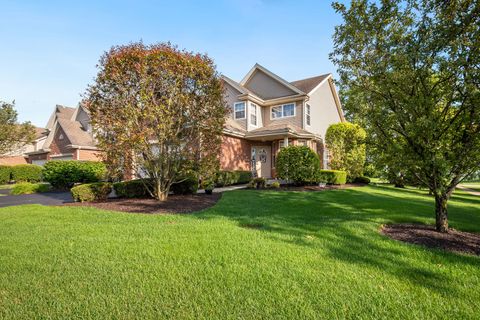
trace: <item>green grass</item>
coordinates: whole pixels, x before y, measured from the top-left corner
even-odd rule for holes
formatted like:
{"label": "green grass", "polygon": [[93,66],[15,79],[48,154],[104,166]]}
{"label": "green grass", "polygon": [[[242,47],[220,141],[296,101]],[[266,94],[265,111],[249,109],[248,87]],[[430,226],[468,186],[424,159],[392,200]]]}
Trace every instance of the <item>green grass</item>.
{"label": "green grass", "polygon": [[[352,189],[317,192],[243,191],[227,192],[215,207],[193,215],[147,215],[118,213],[79,207],[45,207],[34,205],[0,209],[0,318],[9,319],[53,318],[180,319],[333,319],[339,318],[375,319],[458,319],[477,318],[480,313],[480,258],[428,249],[391,240],[378,233],[381,224],[395,222],[433,223],[433,200],[423,191],[412,189],[398,190],[383,185]],[[458,191],[449,204],[451,227],[480,233],[480,198]]]}
{"label": "green grass", "polygon": [[51,190],[51,186],[49,184],[41,183],[33,183],[23,182],[25,183],[21,183],[15,184],[10,193],[13,195],[18,195],[27,194],[38,193],[47,192]]}
{"label": "green grass", "polygon": [[7,184],[5,185],[0,185],[0,190],[6,189],[10,189],[13,188],[14,184]]}

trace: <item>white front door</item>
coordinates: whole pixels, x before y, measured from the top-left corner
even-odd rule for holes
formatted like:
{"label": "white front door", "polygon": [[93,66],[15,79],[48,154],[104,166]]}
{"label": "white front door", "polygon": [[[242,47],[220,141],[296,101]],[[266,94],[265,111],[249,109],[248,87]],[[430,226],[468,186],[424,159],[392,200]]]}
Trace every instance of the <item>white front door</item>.
{"label": "white front door", "polygon": [[252,146],[252,165],[255,165],[254,171],[256,171],[258,177],[262,177],[269,178],[271,177],[271,146]]}

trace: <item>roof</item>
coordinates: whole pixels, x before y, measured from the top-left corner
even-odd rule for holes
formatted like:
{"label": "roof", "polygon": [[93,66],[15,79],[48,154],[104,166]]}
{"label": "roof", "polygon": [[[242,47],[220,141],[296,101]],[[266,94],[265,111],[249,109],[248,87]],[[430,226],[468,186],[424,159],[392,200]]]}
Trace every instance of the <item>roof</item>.
{"label": "roof", "polygon": [[57,105],[56,113],[58,117],[58,118],[71,119],[73,115],[75,112],[76,108],[61,106],[62,105]]}
{"label": "roof", "polygon": [[78,146],[82,146],[95,147],[95,143],[91,134],[83,129],[81,125],[78,121],[73,121],[65,119],[59,118],[58,121],[59,126],[61,127],[72,145]]}
{"label": "roof", "polygon": [[246,133],[246,137],[253,136],[258,136],[274,134],[283,133],[289,133],[299,135],[314,135],[314,134],[297,126],[290,124],[286,123],[284,124],[280,124],[270,125],[253,130]]}
{"label": "roof", "polygon": [[35,132],[35,139],[39,139],[48,135],[48,130],[44,128],[36,127],[34,128]]}
{"label": "roof", "polygon": [[310,92],[322,82],[330,76],[332,74],[328,73],[330,74],[325,74],[309,78],[293,81],[289,83],[296,87],[302,91],[306,93]]}

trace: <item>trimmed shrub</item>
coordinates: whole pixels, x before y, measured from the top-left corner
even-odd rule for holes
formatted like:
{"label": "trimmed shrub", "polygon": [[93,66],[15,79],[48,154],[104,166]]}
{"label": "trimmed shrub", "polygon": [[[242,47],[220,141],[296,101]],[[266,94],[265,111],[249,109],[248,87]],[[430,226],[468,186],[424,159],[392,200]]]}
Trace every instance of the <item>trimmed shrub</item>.
{"label": "trimmed shrub", "polygon": [[145,183],[151,183],[147,180],[143,181],[139,179],[137,180],[133,180],[114,183],[113,187],[117,196],[121,198],[146,198],[151,197],[146,187]]}
{"label": "trimmed shrub", "polygon": [[249,188],[264,189],[266,186],[266,179],[262,177],[258,177],[253,179],[252,179],[247,186],[247,188]]}
{"label": "trimmed shrub", "polygon": [[36,193],[48,192],[51,188],[50,185],[41,183],[33,183],[26,182],[22,183],[19,183],[14,185],[10,193],[13,195],[29,194]]}
{"label": "trimmed shrub", "polygon": [[42,181],[42,172],[43,168],[40,166],[32,164],[22,164],[16,165],[11,167],[12,172],[11,173],[11,177],[16,183],[23,182],[29,182],[33,183]]}
{"label": "trimmed shrub", "polygon": [[274,189],[276,189],[280,188],[280,183],[277,181],[275,181],[271,183],[270,187]]}
{"label": "trimmed shrub", "polygon": [[44,165],[43,172],[44,180],[50,183],[54,188],[63,189],[67,189],[73,187],[75,183],[91,183],[100,181],[106,176],[106,166],[101,162],[86,161],[82,162],[73,160],[63,161],[55,160],[57,161],[49,161]]}
{"label": "trimmed shrub", "polygon": [[4,184],[9,183],[11,179],[12,167],[10,166],[0,165],[0,184]]}
{"label": "trimmed shrub", "polygon": [[304,146],[287,146],[289,147],[282,148],[278,154],[276,162],[276,169],[278,178],[289,181],[291,181],[298,185],[318,182],[318,175],[320,168],[320,161],[318,156],[311,148]]}
{"label": "trimmed shrub", "polygon": [[179,195],[194,194],[197,192],[199,185],[198,179],[197,175],[193,174],[190,174],[181,182],[176,183],[172,184],[171,188],[169,189],[175,194]]}
{"label": "trimmed shrub", "polygon": [[355,183],[368,184],[371,182],[369,178],[364,176],[360,176],[360,177],[355,178],[353,182]]}
{"label": "trimmed shrub", "polygon": [[346,171],[334,170],[320,170],[319,173],[319,182],[324,182],[328,184],[333,184],[338,185],[345,184],[347,180],[347,173]]}
{"label": "trimmed shrub", "polygon": [[106,200],[108,196],[112,190],[112,184],[107,182],[99,182],[95,183],[83,184],[74,187],[70,190],[74,201],[81,202],[86,202]]}
{"label": "trimmed shrub", "polygon": [[242,184],[247,183],[252,179],[252,175],[251,171],[244,171],[238,170],[236,171],[220,171],[216,174],[215,183],[217,187],[230,186],[228,185]]}

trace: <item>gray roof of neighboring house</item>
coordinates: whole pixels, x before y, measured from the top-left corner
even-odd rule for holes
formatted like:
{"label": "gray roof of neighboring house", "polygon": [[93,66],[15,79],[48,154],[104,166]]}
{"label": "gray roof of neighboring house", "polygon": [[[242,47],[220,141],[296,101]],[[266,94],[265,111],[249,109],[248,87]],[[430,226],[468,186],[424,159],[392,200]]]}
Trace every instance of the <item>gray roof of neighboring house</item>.
{"label": "gray roof of neighboring house", "polygon": [[66,119],[59,118],[58,121],[59,126],[61,127],[72,145],[81,146],[96,147],[94,142],[93,137],[90,133],[83,129],[82,125],[78,121],[74,121]]}
{"label": "gray roof of neighboring house", "polygon": [[329,76],[331,75],[329,74],[323,74],[325,75],[321,75],[309,78],[293,81],[289,83],[296,87],[302,91],[306,93],[308,93],[311,91],[319,84]]}
{"label": "gray roof of neighboring house", "polygon": [[286,123],[284,124],[280,124],[270,125],[253,130],[246,133],[246,136],[259,136],[280,133],[289,133],[301,135],[314,135],[314,134],[297,126],[290,124]]}
{"label": "gray roof of neighboring house", "polygon": [[35,139],[39,139],[48,135],[48,130],[44,128],[36,127],[35,128]]}

